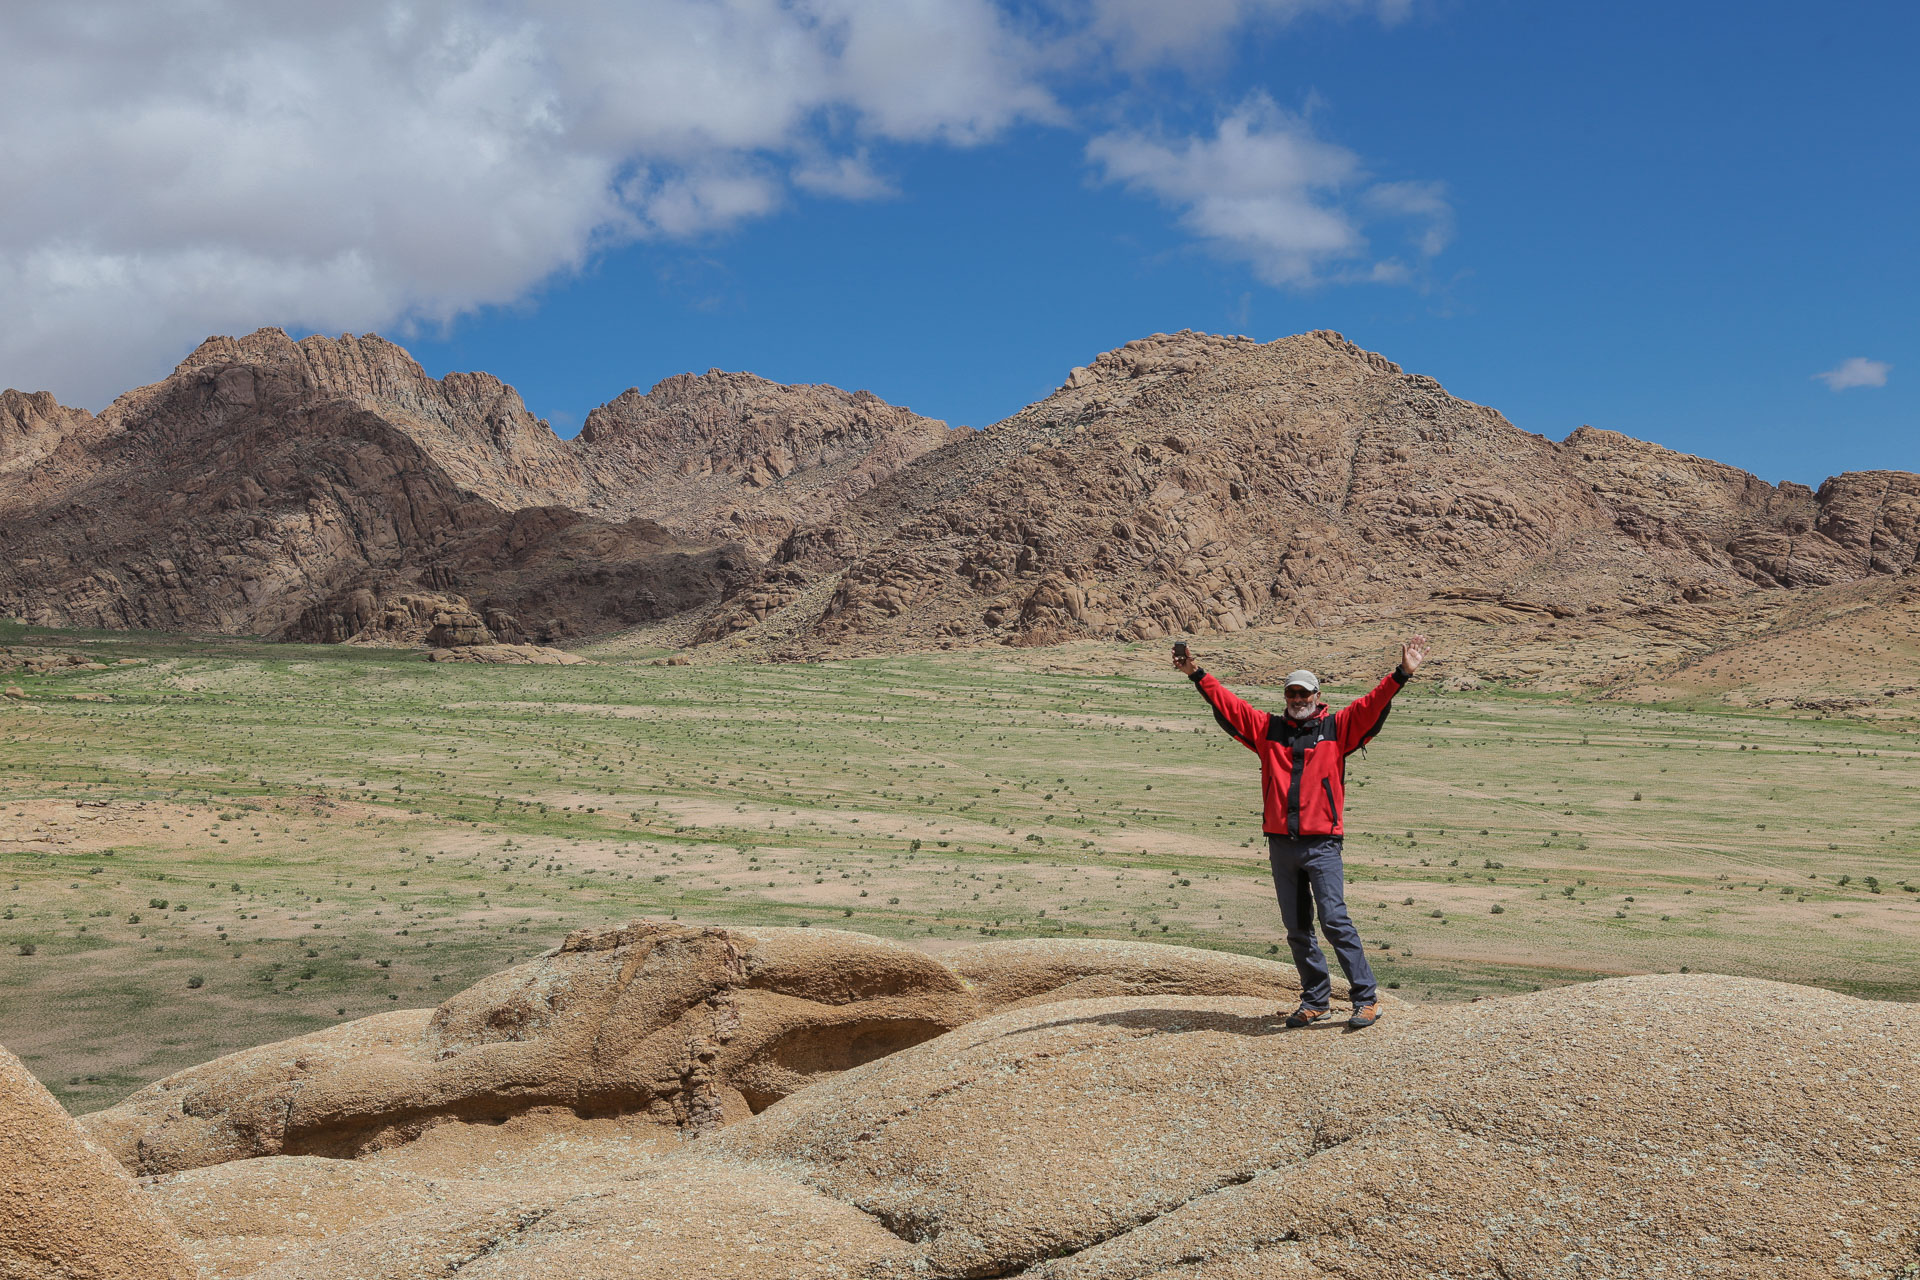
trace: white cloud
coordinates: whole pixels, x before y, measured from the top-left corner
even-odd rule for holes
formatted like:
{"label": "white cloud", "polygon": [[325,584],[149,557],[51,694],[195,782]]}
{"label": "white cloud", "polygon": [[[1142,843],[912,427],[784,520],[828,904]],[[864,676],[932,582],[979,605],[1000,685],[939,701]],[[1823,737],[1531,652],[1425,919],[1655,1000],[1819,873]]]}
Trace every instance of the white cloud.
{"label": "white cloud", "polygon": [[817,195],[847,199],[876,199],[899,194],[897,188],[888,180],[873,170],[867,156],[863,153],[858,155],[844,155],[820,158],[797,167],[792,174],[794,184]]}
{"label": "white cloud", "polygon": [[1383,215],[1406,218],[1416,226],[1415,246],[1420,256],[1431,258],[1442,252],[1451,241],[1454,230],[1454,213],[1445,196],[1445,185],[1427,180],[1375,183],[1363,193],[1362,202],[1370,210]]}
{"label": "white cloud", "polygon": [[833,198],[870,199],[892,190],[865,158],[869,142],[980,143],[1019,120],[1063,118],[1036,74],[1038,52],[991,0],[339,0],[297,7],[232,0],[94,0],[84,5],[0,5],[0,46],[16,53],[0,83],[0,167],[9,188],[0,210],[0,384],[44,388],[93,407],[134,381],[160,375],[202,336],[268,324],[342,331],[435,321],[523,296],[545,279],[580,266],[597,247],[634,238],[691,236],[777,211],[795,185]]}
{"label": "white cloud", "polygon": [[1833,369],[1815,374],[1813,378],[1826,382],[1830,390],[1837,392],[1863,387],[1882,387],[1886,385],[1891,364],[1856,356],[1845,360]]}
{"label": "white cloud", "polygon": [[[439,323],[486,305],[513,302],[606,247],[635,239],[692,237],[778,212],[797,190],[832,199],[875,199],[895,193],[870,156],[890,144],[980,145],[1022,122],[1074,126],[1049,85],[1107,67],[1135,69],[1203,57],[1244,27],[1277,27],[1312,12],[1401,18],[1411,0],[742,0],[340,0],[297,6],[242,0],[95,0],[0,5],[0,45],[14,54],[0,83],[0,297],[0,385],[44,389],[93,408],[126,386],[161,375],[202,336],[270,324],[338,332]],[[1264,104],[1236,112],[1213,138],[1173,142],[1127,133],[1097,138],[1088,153],[1113,178],[1174,204],[1195,233],[1248,258],[1268,280],[1295,282],[1364,253],[1361,216],[1413,219],[1436,246],[1450,224],[1439,189],[1399,183],[1366,189],[1358,158]]]}
{"label": "white cloud", "polygon": [[1167,63],[1190,64],[1219,58],[1236,34],[1249,27],[1274,29],[1311,15],[1355,16],[1372,14],[1389,26],[1407,18],[1414,0],[1178,0],[1078,0],[1070,5],[1083,18],[1083,35],[1120,65],[1139,68]]}
{"label": "white cloud", "polygon": [[[1104,134],[1089,142],[1087,154],[1107,178],[1180,210],[1180,223],[1225,256],[1248,262],[1263,281],[1280,286],[1315,284],[1331,268],[1364,257],[1369,246],[1360,223],[1368,210],[1420,221],[1419,252],[1428,257],[1445,247],[1452,213],[1436,183],[1366,183],[1362,162],[1354,152],[1315,137],[1306,119],[1280,110],[1260,94],[1221,120],[1212,136],[1173,138],[1130,132]],[[1412,277],[1406,265],[1390,259],[1343,272],[1343,277],[1396,284]]]}

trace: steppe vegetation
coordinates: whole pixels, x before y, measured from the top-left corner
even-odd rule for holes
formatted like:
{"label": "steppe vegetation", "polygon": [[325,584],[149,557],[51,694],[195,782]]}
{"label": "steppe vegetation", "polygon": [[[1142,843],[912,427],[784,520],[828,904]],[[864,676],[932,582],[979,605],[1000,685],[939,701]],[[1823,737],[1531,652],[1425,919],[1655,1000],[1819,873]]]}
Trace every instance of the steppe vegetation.
{"label": "steppe vegetation", "polygon": [[[15,630],[1,639],[143,664],[10,678],[23,694],[0,699],[0,1035],[75,1112],[104,1106],[159,1075],[222,1053],[386,1009],[428,1005],[591,924],[648,916],[695,922],[835,926],[942,948],[995,935],[1141,938],[1257,954],[1285,953],[1263,860],[1254,760],[1218,730],[1156,643],[934,654],[798,665],[656,666],[648,656],[579,667],[494,668],[429,665],[407,651]],[[1448,1001],[1626,973],[1690,969],[1795,981],[1878,998],[1920,999],[1920,768],[1911,724],[1692,704],[1635,705],[1506,687],[1454,692],[1427,680],[1404,693],[1384,734],[1350,769],[1349,897],[1384,981],[1415,1002]],[[1235,683],[1254,702],[1278,703],[1277,691]],[[1233,682],[1230,644],[1216,668]]]}

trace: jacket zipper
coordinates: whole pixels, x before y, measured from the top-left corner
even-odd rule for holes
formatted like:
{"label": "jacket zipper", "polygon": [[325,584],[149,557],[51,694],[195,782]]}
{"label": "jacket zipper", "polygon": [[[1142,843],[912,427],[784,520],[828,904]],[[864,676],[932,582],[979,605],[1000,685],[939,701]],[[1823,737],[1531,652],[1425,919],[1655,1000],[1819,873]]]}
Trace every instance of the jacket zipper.
{"label": "jacket zipper", "polygon": [[1330,779],[1324,776],[1321,780],[1327,799],[1331,825],[1333,829],[1338,829],[1340,825],[1340,815],[1336,804]]}
{"label": "jacket zipper", "polygon": [[1296,837],[1301,834],[1301,791],[1305,765],[1306,747],[1296,744],[1289,747],[1291,758],[1287,805],[1287,835]]}

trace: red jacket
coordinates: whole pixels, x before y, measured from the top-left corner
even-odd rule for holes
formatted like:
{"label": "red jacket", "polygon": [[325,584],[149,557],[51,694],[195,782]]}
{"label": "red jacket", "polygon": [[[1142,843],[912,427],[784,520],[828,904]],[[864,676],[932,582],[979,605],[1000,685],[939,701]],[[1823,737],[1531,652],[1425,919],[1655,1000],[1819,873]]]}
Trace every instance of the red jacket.
{"label": "red jacket", "polygon": [[1294,836],[1343,836],[1345,756],[1367,744],[1383,725],[1393,698],[1407,678],[1398,667],[1370,692],[1334,714],[1322,701],[1312,716],[1298,721],[1254,708],[1202,670],[1191,677],[1223,729],[1259,756],[1261,760],[1265,833]]}

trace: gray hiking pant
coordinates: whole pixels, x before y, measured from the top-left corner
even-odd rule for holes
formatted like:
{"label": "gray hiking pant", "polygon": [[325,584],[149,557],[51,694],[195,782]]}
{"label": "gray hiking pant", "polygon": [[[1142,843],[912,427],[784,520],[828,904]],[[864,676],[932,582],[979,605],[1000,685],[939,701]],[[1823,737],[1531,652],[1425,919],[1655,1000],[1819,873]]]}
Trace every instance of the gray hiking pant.
{"label": "gray hiking pant", "polygon": [[1327,1008],[1331,1000],[1330,972],[1313,930],[1316,904],[1322,928],[1349,983],[1355,1005],[1373,1003],[1378,989],[1359,933],[1349,916],[1344,899],[1344,875],[1341,838],[1329,836],[1292,837],[1268,834],[1270,861],[1289,947],[1300,976],[1303,1004],[1315,1008]]}

